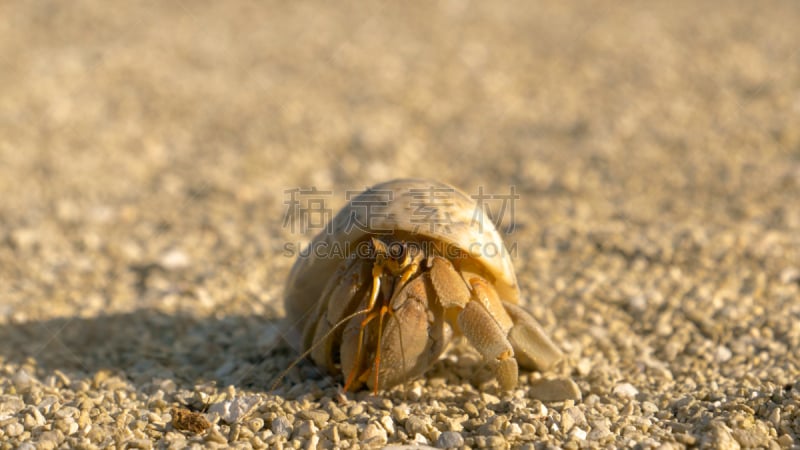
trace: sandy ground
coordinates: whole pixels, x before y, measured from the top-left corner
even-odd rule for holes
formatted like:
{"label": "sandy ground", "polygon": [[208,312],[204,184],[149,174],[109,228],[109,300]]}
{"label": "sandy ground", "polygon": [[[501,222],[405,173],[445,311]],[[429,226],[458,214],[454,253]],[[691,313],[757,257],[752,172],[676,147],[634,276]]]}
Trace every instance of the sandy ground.
{"label": "sandy ground", "polygon": [[[0,5],[0,224],[0,448],[220,446],[318,448],[419,444],[443,447],[604,448],[797,448],[800,444],[800,32],[800,6],[795,2],[651,2],[508,3],[501,6],[452,0],[440,3],[226,2],[6,2]],[[336,379],[303,362],[270,394],[272,380],[296,355],[279,337],[283,286],[293,260],[285,245],[302,245],[315,232],[286,217],[291,189],[317,187],[326,210],[341,207],[349,191],[405,175],[445,180],[469,193],[518,194],[513,213],[502,217],[526,305],[568,356],[566,364],[544,377],[571,377],[581,389],[580,400],[542,401],[530,387],[541,374],[523,372],[519,389],[503,394],[467,347],[459,346],[424,378],[376,396],[363,391],[341,399]]]}

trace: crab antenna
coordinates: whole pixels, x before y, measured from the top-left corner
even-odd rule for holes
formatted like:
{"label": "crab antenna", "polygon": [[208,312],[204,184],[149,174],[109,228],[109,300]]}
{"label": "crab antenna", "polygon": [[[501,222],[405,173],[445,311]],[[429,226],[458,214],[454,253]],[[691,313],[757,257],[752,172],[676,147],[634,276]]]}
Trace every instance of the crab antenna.
{"label": "crab antenna", "polygon": [[368,308],[357,311],[347,316],[334,325],[325,335],[304,352],[297,358],[284,370],[279,374],[276,380],[272,385],[270,389],[270,393],[274,391],[292,368],[294,368],[301,361],[314,351],[318,347],[327,340],[330,335],[331,335],[341,326],[347,321],[355,317],[360,314],[366,314],[371,310]]}

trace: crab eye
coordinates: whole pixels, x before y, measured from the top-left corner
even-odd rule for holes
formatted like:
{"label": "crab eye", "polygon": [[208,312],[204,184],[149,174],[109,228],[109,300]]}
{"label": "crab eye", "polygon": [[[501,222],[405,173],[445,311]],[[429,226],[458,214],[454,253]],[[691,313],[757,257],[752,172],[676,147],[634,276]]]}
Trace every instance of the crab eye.
{"label": "crab eye", "polygon": [[406,249],[403,243],[395,242],[389,245],[388,253],[389,257],[395,260],[399,261],[403,261],[406,256]]}

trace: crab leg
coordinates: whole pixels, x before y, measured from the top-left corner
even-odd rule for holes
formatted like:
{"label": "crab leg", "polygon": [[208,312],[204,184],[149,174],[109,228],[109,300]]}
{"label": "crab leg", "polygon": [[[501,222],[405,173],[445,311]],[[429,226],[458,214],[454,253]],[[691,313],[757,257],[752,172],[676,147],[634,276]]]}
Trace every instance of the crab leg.
{"label": "crab leg", "polygon": [[[363,343],[366,327],[376,316],[375,312],[371,312],[364,318],[360,324],[355,357],[353,365],[350,370],[343,390],[347,391],[352,387],[353,383],[357,378],[358,372],[363,356]],[[372,286],[370,296],[365,310],[372,311],[379,295],[384,265],[384,260],[379,253],[372,269]]]}
{"label": "crab leg", "polygon": [[[364,355],[364,337],[368,324],[378,316],[379,320],[377,334],[377,345],[373,370],[375,371],[374,392],[378,393],[379,385],[378,381],[380,369],[382,339],[384,320],[384,316],[390,312],[389,306],[391,299],[395,297],[419,269],[418,261],[411,259],[398,265],[396,262],[386,257],[387,252],[386,245],[378,239],[372,240],[376,252],[375,259],[372,269],[372,286],[370,296],[365,310],[370,311],[360,324],[356,350],[356,356],[344,386],[345,392],[351,388],[356,380],[361,381],[369,375],[369,370],[359,375],[359,371]],[[378,309],[374,311],[381,288],[381,278],[388,269],[390,277],[399,277],[394,280],[392,286],[387,286],[393,291],[389,297],[385,296]]]}
{"label": "crab leg", "polygon": [[539,324],[529,313],[519,306],[511,303],[503,303],[504,308],[515,323],[507,335],[516,353],[518,362],[524,367],[531,369],[546,370],[550,368],[563,357],[562,353],[546,334]]}
{"label": "crab leg", "polygon": [[379,387],[378,378],[379,380],[379,373],[381,357],[382,335],[384,320],[384,316],[389,312],[389,308],[386,304],[382,304],[380,310],[378,314],[379,318],[379,325],[378,330],[376,352],[374,364],[374,393],[377,394]]}
{"label": "crab leg", "polygon": [[512,389],[517,383],[518,369],[513,349],[500,325],[495,321],[490,313],[477,301],[470,301],[458,316],[458,323],[463,333],[474,347],[479,350],[486,360],[490,362],[502,390]]}

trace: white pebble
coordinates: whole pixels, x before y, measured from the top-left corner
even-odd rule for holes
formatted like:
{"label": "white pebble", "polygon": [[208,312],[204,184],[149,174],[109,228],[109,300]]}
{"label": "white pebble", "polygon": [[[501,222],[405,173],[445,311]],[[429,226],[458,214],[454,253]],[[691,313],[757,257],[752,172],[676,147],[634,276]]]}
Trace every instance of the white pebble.
{"label": "white pebble", "polygon": [[21,390],[25,389],[35,382],[36,380],[23,369],[21,369],[12,376],[12,382],[17,389],[17,390]]}
{"label": "white pebble", "polygon": [[637,295],[629,298],[629,304],[630,308],[637,312],[641,312],[646,310],[647,306],[647,302],[646,298],[642,295]]}
{"label": "white pebble", "polygon": [[160,263],[165,269],[170,270],[182,269],[188,266],[190,262],[188,255],[184,252],[178,249],[172,249],[163,254],[160,259]]}
{"label": "white pebble", "polygon": [[521,427],[516,423],[511,423],[505,431],[504,433],[507,437],[519,435],[522,433]]}
{"label": "white pebble", "polygon": [[639,392],[637,388],[635,388],[632,384],[628,383],[621,383],[614,387],[613,392],[616,395],[620,397],[632,398],[636,396]]}
{"label": "white pebble", "polygon": [[482,391],[481,396],[481,400],[488,405],[498,404],[500,402],[500,398],[491,394]]}
{"label": "white pebble", "polygon": [[793,267],[789,267],[782,270],[780,274],[780,279],[783,284],[790,284],[795,282],[800,281],[800,270]]}
{"label": "white pebble", "polygon": [[413,440],[414,443],[422,445],[428,445],[429,443],[428,439],[423,435],[419,433],[416,433]]}
{"label": "white pebble", "polygon": [[278,417],[272,421],[271,427],[271,431],[277,436],[282,436],[286,438],[292,433],[293,429],[292,425],[286,417]]}
{"label": "white pebble", "polygon": [[421,386],[417,383],[410,391],[409,399],[413,401],[416,401],[420,399],[422,395],[422,390]]}
{"label": "white pebble", "polygon": [[387,434],[386,430],[382,427],[371,421],[364,429],[361,433],[360,438],[361,442],[370,446],[383,445],[387,443]]}
{"label": "white pebble", "polygon": [[722,345],[716,348],[715,355],[716,361],[721,363],[726,362],[731,359],[732,355],[732,351],[727,347]]}
{"label": "white pebble", "polygon": [[220,419],[229,424],[238,423],[248,415],[261,403],[261,399],[257,396],[250,396],[246,397],[238,397],[232,400],[224,401],[215,403],[209,407],[209,413],[215,413],[219,415]]}
{"label": "white pebble", "polygon": [[585,440],[587,436],[587,431],[584,430],[580,428],[574,428],[571,434],[571,436],[575,437],[578,440]]}
{"label": "white pebble", "polygon": [[318,448],[319,440],[319,436],[315,434],[315,435],[311,436],[307,442],[305,449],[308,450],[315,450]]}
{"label": "white pebble", "polygon": [[383,427],[389,435],[394,435],[395,431],[394,422],[390,416],[385,416],[381,417],[380,422]]}

